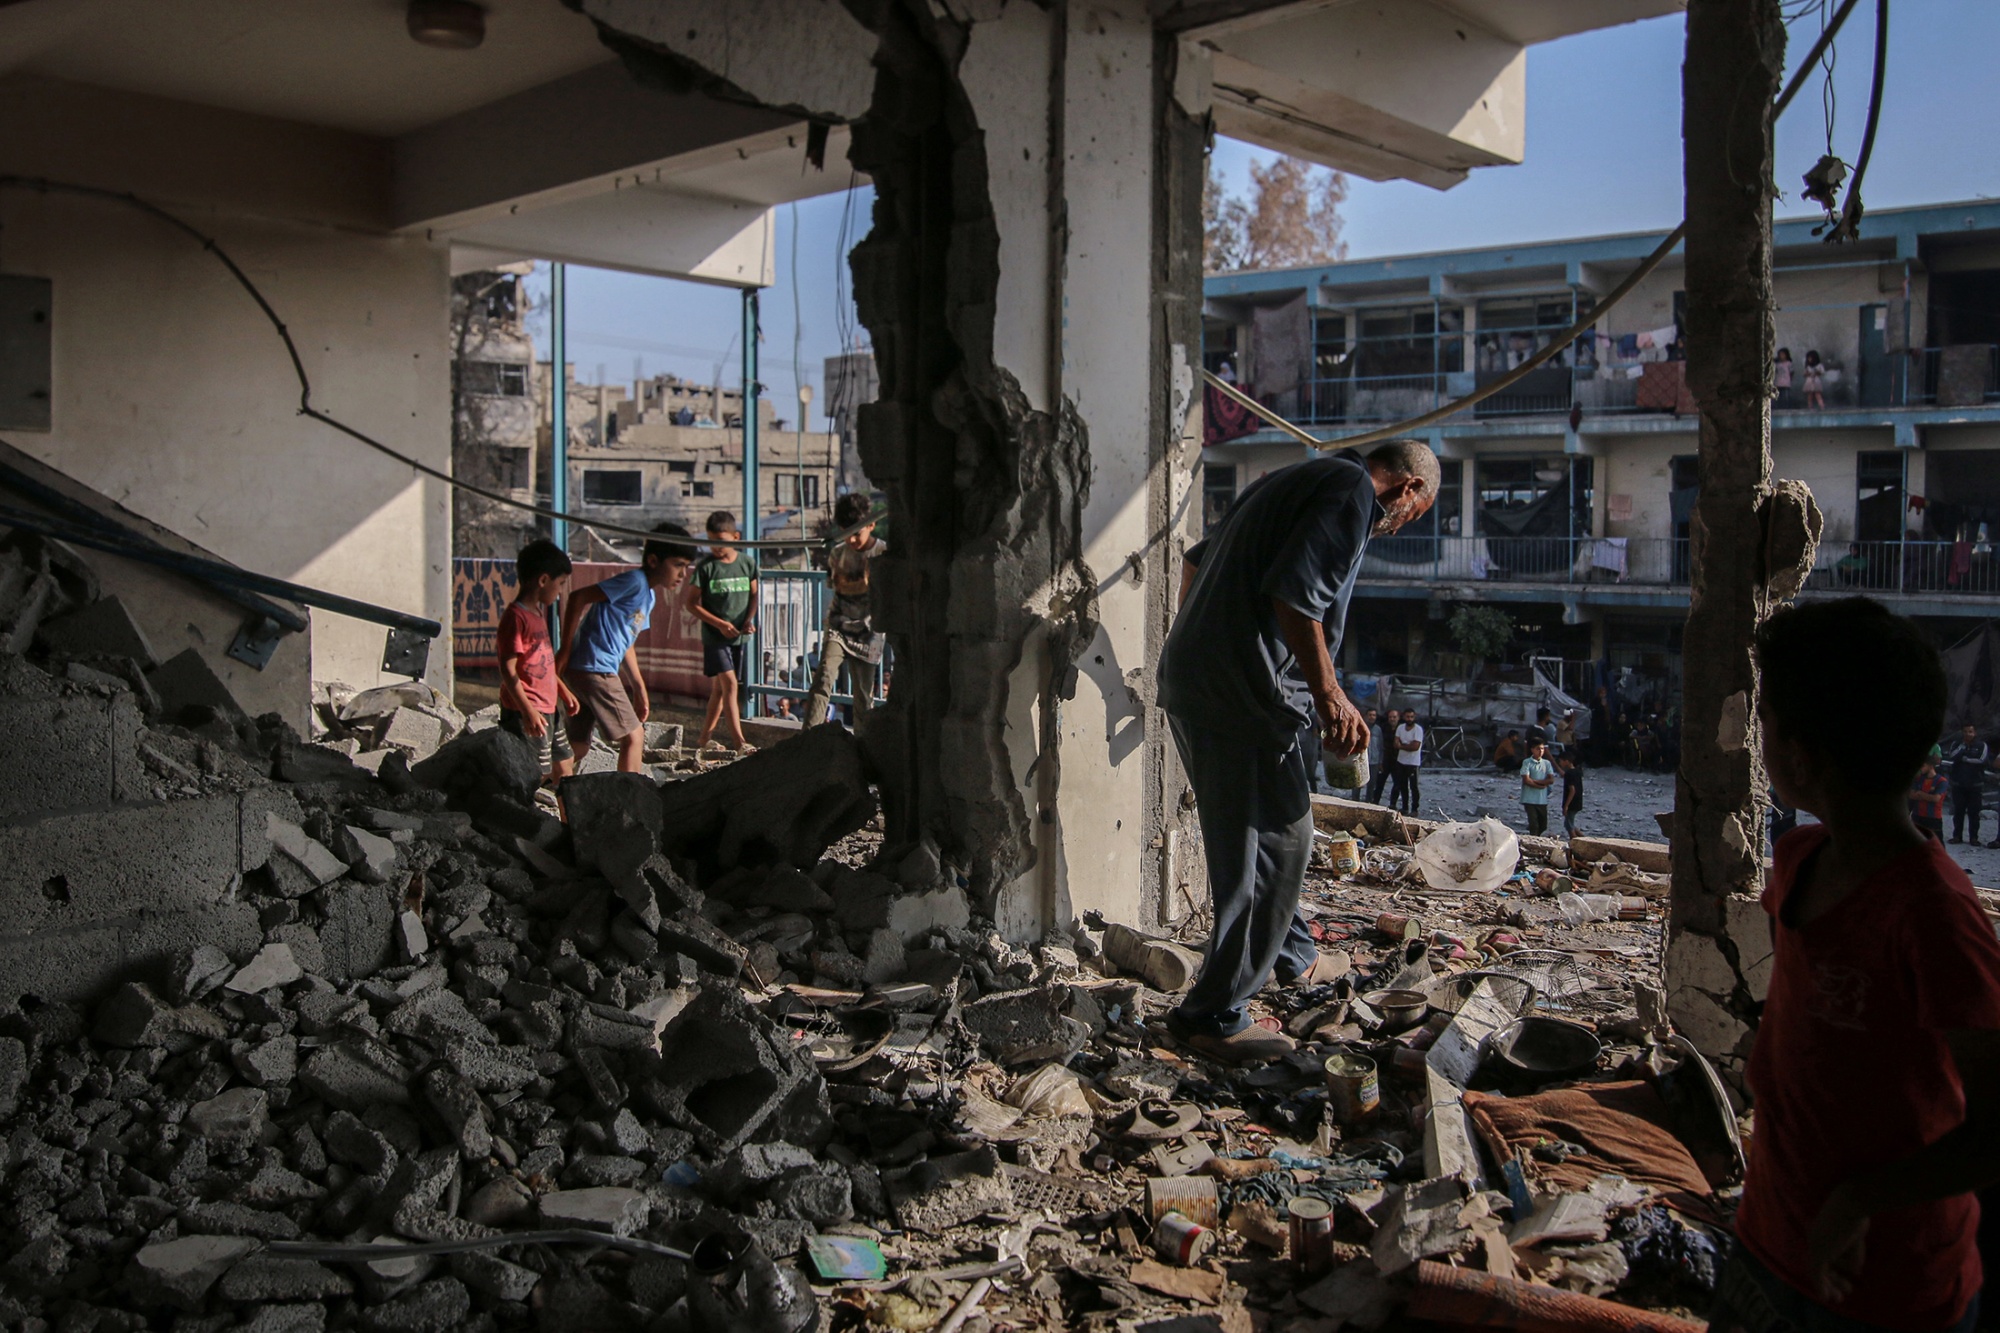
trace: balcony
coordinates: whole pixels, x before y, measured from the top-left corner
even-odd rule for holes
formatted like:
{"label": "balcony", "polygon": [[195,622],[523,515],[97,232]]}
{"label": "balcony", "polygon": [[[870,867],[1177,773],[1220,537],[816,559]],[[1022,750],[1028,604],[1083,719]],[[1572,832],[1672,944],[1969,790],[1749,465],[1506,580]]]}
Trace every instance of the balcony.
{"label": "balcony", "polygon": [[[1459,421],[1565,416],[1576,406],[1593,416],[1692,413],[1695,406],[1681,379],[1685,361],[1662,361],[1610,367],[1608,375],[1595,366],[1538,368],[1518,383],[1451,419]],[[1855,374],[1839,377],[1825,389],[1826,408],[1806,408],[1799,368],[1795,367],[1793,387],[1774,402],[1777,413],[1852,409],[1961,407],[2000,404],[2000,345],[1972,345],[1947,348],[1922,348],[1889,360],[1877,384]],[[1403,374],[1313,379],[1303,397],[1306,425],[1359,425],[1397,421],[1436,409],[1497,378],[1499,373],[1442,371]]]}
{"label": "balcony", "polygon": [[[1685,589],[1691,585],[1691,548],[1686,538],[1394,536],[1370,541],[1361,572],[1362,584],[1447,584],[1536,585],[1586,592],[1592,588]],[[2000,597],[2000,557],[1990,544],[1927,541],[1825,543],[1805,587],[1809,593],[1860,593],[1892,598],[1902,595],[1935,599]]]}

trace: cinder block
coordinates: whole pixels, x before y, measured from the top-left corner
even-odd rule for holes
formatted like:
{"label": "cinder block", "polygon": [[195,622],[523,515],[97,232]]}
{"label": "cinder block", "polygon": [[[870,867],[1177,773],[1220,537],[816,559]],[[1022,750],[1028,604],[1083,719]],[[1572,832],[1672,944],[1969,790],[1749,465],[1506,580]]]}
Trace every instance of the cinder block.
{"label": "cinder block", "polygon": [[0,865],[8,868],[0,880],[0,931],[19,933],[121,919],[142,911],[169,912],[206,909],[220,901],[243,866],[243,799],[233,794],[185,801],[105,807],[0,822]]}
{"label": "cinder block", "polygon": [[0,819],[36,812],[103,805],[142,794],[143,780],[137,755],[138,709],[129,692],[109,696],[80,691],[57,698],[0,698]]}

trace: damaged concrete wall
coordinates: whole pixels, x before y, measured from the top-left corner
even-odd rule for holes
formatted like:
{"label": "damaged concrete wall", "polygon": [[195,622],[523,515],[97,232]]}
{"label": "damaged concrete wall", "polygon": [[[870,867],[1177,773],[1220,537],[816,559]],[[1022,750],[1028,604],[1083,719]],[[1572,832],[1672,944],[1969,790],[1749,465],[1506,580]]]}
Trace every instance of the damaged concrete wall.
{"label": "damaged concrete wall", "polygon": [[[1011,938],[1031,938],[1094,907],[1120,919],[1158,920],[1169,863],[1186,848],[1162,816],[1179,788],[1148,671],[1171,614],[1171,576],[1188,523],[1187,446],[1198,333],[1198,239],[1189,235],[1202,143],[1197,121],[1171,98],[1176,47],[1155,35],[1143,3],[1052,10],[1028,3],[986,4],[958,23],[917,4],[787,9],[782,38],[766,45],[720,39],[751,16],[723,3],[579,0],[638,74],[854,124],[851,161],[877,184],[873,229],[852,255],[859,314],[874,336],[882,396],[861,412],[860,453],[871,481],[888,493],[898,541],[876,577],[876,614],[899,653],[895,698],[869,718],[863,740],[884,777],[893,840],[936,839]],[[852,69],[873,60],[867,104],[857,107]]]}

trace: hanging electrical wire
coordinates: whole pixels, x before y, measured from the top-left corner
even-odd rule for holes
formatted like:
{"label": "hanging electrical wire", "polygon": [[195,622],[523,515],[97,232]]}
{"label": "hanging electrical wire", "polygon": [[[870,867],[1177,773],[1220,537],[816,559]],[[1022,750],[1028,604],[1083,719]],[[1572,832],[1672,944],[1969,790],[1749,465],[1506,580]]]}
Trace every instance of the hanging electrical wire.
{"label": "hanging electrical wire", "polygon": [[1830,243],[1840,243],[1857,239],[1864,210],[1860,192],[1874,149],[1885,88],[1889,0],[1877,0],[1876,13],[1877,23],[1869,106],[1860,150],[1839,219],[1825,239]]}

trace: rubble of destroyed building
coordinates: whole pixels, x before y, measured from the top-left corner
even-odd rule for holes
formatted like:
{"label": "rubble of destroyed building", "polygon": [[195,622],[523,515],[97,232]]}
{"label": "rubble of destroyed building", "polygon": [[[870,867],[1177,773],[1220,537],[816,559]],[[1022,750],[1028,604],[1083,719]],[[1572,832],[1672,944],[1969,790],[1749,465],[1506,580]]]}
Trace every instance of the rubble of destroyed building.
{"label": "rubble of destroyed building", "polygon": [[1432,826],[1373,806],[1319,800],[1320,847],[1305,895],[1322,946],[1350,963],[1336,983],[1265,991],[1263,1018],[1300,1040],[1289,1060],[1229,1069],[1179,1049],[1161,1019],[1200,964],[1201,914],[1160,936],[1092,918],[1026,947],[1002,940],[936,845],[885,843],[860,749],[840,726],[823,726],[723,767],[571,777],[550,808],[529,741],[468,722],[425,686],[319,696],[315,738],[240,712],[198,656],[156,662],[127,614],[58,548],[22,540],[0,555],[0,716],[41,767],[0,807],[11,928],[59,954],[65,922],[102,890],[79,873],[41,874],[43,812],[81,803],[59,780],[106,742],[120,808],[240,810],[241,839],[209,930],[126,953],[67,997],[12,986],[0,1025],[0,1328],[421,1332],[455,1329],[1375,1329],[1422,1321],[1548,1328],[1692,1329],[1706,1307],[1743,1160],[1730,1093],[1667,1024],[1658,978],[1667,865],[1663,846],[1520,839],[1496,823]]}

